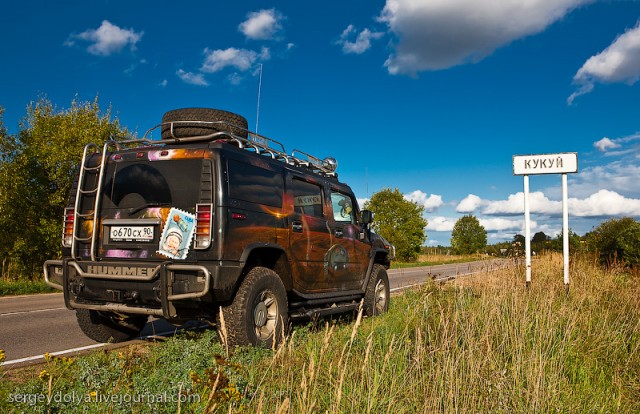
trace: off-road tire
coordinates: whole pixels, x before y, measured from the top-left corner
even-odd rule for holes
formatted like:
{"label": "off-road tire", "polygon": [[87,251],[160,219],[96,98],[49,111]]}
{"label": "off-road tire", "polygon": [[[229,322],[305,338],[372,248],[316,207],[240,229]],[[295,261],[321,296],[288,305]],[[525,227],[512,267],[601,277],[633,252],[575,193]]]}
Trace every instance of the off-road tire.
{"label": "off-road tire", "polygon": [[364,300],[364,314],[368,316],[376,316],[388,311],[390,294],[388,277],[385,267],[379,264],[374,264],[366,290]]}
{"label": "off-road tire", "polygon": [[[288,303],[286,290],[277,273],[270,269],[263,267],[254,267],[247,275],[241,284],[231,304],[222,308],[226,331],[220,335],[227,337],[227,341],[230,346],[252,345],[269,348],[279,345],[285,337],[288,326]],[[222,325],[218,320],[218,330]]]}
{"label": "off-road tire", "polygon": [[86,336],[95,341],[104,343],[111,342],[122,342],[138,336],[146,324],[148,317],[141,315],[134,315],[124,318],[120,317],[115,314],[108,312],[102,312],[93,310],[81,309],[77,309],[76,312],[77,321],[81,329]]}
{"label": "off-road tire", "polygon": [[[221,110],[206,108],[183,108],[166,112],[162,118],[162,122],[161,133],[162,139],[183,138],[187,137],[204,136],[219,132],[227,132],[246,139],[248,135],[247,131],[248,127],[247,119],[242,116],[231,112]],[[197,121],[214,122],[221,121],[226,123],[212,124],[202,124],[195,122],[176,122],[177,121]],[[175,122],[173,126],[173,135],[171,128],[171,122]]]}

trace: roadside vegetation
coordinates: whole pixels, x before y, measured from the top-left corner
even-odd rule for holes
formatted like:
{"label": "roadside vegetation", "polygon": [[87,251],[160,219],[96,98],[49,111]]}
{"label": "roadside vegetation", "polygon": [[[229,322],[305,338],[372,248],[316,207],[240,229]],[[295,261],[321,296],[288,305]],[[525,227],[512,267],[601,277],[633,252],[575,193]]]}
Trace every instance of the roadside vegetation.
{"label": "roadside vegetation", "polygon": [[45,293],[60,292],[48,286],[43,279],[38,280],[18,279],[0,278],[0,297],[5,296],[10,296],[32,294]]}
{"label": "roadside vegetation", "polygon": [[[47,356],[46,364],[24,371],[0,371],[0,412],[143,412],[298,413],[323,412],[611,412],[634,413],[640,411],[640,287],[638,275],[617,265],[603,268],[593,259],[573,259],[571,270],[571,288],[567,296],[562,282],[562,255],[547,254],[534,261],[532,286],[524,288],[524,268],[517,265],[441,285],[433,283],[392,298],[390,312],[377,318],[326,320],[295,326],[287,341],[277,350],[244,348],[227,349],[213,330],[181,334],[163,343],[131,346],[110,352],[100,351],[87,356],[72,359]],[[16,402],[17,395],[74,396],[84,403],[44,402],[33,405]],[[175,401],[150,402],[152,397]]]}

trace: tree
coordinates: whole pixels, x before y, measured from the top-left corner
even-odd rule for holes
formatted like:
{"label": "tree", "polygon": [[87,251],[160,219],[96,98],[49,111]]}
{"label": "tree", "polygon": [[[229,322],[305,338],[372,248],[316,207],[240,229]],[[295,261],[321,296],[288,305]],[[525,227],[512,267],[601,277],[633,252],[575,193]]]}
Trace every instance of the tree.
{"label": "tree", "polygon": [[89,141],[101,145],[113,134],[122,135],[128,133],[119,126],[118,120],[111,120],[110,108],[103,114],[100,110],[97,98],[92,102],[73,101],[69,109],[59,110],[48,100],[43,98],[27,108],[27,114],[17,135],[9,135],[0,131],[0,212],[0,227],[5,237],[4,242],[0,247],[0,256],[3,263],[11,262],[13,276],[19,274],[31,277],[41,273],[42,261],[60,255],[60,244],[62,216],[84,147]]}
{"label": "tree", "polygon": [[640,265],[640,223],[631,217],[626,217],[618,219],[611,219],[604,222],[587,235],[587,244],[591,250],[595,251],[599,255],[600,263],[608,265],[617,261],[621,261],[626,265],[634,267]]}
{"label": "tree", "polygon": [[372,224],[372,229],[395,246],[398,259],[402,261],[410,261],[416,259],[426,238],[425,229],[427,222],[422,216],[424,208],[416,203],[405,199],[403,195],[397,188],[393,190],[386,188],[374,194],[369,202],[365,203],[364,208],[371,210],[374,214],[374,220]]}
{"label": "tree", "polygon": [[455,254],[472,254],[478,252],[486,247],[487,239],[487,233],[484,227],[481,225],[476,217],[472,215],[465,215],[456,221],[452,232],[451,245]]}
{"label": "tree", "polygon": [[535,233],[532,239],[532,243],[541,243],[545,242],[550,239],[549,238],[544,232],[539,232]]}
{"label": "tree", "polygon": [[533,238],[531,240],[531,247],[532,251],[536,252],[540,252],[551,247],[550,239],[551,238],[541,231],[534,234]]}

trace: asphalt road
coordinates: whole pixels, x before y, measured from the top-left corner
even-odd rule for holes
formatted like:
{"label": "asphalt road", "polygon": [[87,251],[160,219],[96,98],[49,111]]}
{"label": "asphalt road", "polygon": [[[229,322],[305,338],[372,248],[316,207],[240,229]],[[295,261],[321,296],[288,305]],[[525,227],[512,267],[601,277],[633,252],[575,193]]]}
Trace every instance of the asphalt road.
{"label": "asphalt road", "polygon": [[[90,349],[104,346],[88,338],[82,333],[76,322],[75,312],[65,309],[61,293],[8,297],[0,298],[0,349],[5,351],[6,357],[5,366],[15,366],[41,360],[43,354],[47,352],[54,354],[74,354]],[[505,262],[497,260],[468,263],[397,269],[388,271],[392,293],[432,280],[446,280],[459,276],[484,272],[503,266]],[[150,320],[140,337],[156,335],[165,336],[173,334],[178,327],[163,320]]]}

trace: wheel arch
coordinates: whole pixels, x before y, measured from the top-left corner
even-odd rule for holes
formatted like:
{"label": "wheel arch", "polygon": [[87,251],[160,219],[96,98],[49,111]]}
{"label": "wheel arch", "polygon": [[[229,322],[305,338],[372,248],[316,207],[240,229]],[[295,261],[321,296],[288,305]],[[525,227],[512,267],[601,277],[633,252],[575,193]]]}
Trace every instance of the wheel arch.
{"label": "wheel arch", "polygon": [[240,260],[244,264],[241,276],[237,282],[236,286],[236,290],[242,282],[251,269],[257,266],[266,267],[276,272],[280,278],[288,293],[293,287],[293,283],[291,270],[286,252],[281,246],[274,244],[256,243],[248,246],[243,253]]}

